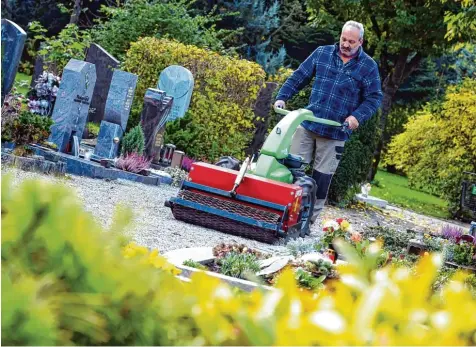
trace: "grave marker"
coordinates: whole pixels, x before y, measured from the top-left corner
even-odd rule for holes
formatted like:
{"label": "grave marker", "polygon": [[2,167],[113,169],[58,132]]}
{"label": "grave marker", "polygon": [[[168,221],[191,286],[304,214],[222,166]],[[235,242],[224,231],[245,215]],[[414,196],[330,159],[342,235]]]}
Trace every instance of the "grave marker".
{"label": "grave marker", "polygon": [[119,143],[126,129],[132,103],[138,79],[137,75],[119,70],[115,70],[112,79],[106,103],[104,119],[101,123],[100,129],[95,150],[95,155],[106,158],[113,159],[118,155]]}
{"label": "grave marker", "polygon": [[160,148],[156,144],[156,139],[157,135],[163,126],[172,107],[174,99],[169,96],[166,96],[165,92],[157,89],[149,88],[146,92],[144,99],[144,105],[141,117],[141,125],[144,132],[145,142],[145,147],[144,154],[149,157],[156,159]]}
{"label": "grave marker", "polygon": [[108,122],[120,125],[124,132],[126,128],[138,79],[137,75],[127,72],[119,70],[115,70],[112,78],[106,103],[105,105],[104,120]]}
{"label": "grave marker", "polygon": [[71,137],[75,135],[81,140],[88,116],[89,108],[96,80],[96,70],[93,64],[75,59],[71,59],[65,67],[54,108],[52,118],[55,123],[51,128],[51,132],[50,141],[55,143],[61,152],[65,152],[71,140]]}
{"label": "grave marker", "polygon": [[189,107],[194,85],[194,79],[192,73],[187,69],[181,66],[176,65],[172,65],[163,70],[160,75],[157,87],[160,90],[164,90],[167,96],[173,97],[173,104],[171,113],[166,121],[170,121],[184,116]]}
{"label": "grave marker", "polygon": [[2,76],[1,95],[2,106],[5,98],[13,86],[26,39],[26,34],[24,30],[15,23],[6,19],[1,19],[1,52],[2,68],[1,72]]}
{"label": "grave marker", "polygon": [[91,110],[89,117],[89,121],[93,121],[99,123],[104,119],[105,113],[105,109],[111,82],[113,75],[115,69],[119,66],[120,62],[100,46],[94,43],[88,49],[85,61],[94,64],[96,67],[96,73],[97,77],[96,84],[90,106]]}

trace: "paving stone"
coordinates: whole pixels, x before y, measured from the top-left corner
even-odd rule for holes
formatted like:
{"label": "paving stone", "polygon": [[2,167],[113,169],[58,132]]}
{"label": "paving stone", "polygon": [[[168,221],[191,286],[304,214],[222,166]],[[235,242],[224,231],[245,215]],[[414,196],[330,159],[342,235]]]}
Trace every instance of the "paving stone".
{"label": "paving stone", "polygon": [[211,262],[216,258],[213,254],[213,247],[195,247],[193,248],[184,248],[171,251],[164,254],[163,255],[167,258],[169,262],[175,265],[183,265],[183,262],[190,259],[196,262],[203,264],[207,264]]}

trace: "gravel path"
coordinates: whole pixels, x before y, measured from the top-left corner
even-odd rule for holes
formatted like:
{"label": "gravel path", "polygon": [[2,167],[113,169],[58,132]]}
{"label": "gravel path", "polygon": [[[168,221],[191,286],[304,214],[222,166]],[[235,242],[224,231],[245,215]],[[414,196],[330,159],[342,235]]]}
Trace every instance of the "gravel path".
{"label": "gravel path", "polygon": [[[167,185],[163,185],[159,187],[146,185],[125,180],[109,181],[71,175],[61,178],[54,177],[12,168],[2,167],[2,176],[8,173],[13,175],[13,184],[16,185],[26,179],[40,179],[55,183],[63,184],[73,189],[87,211],[93,215],[95,219],[105,227],[109,227],[112,220],[113,212],[116,205],[123,204],[131,208],[134,214],[134,219],[129,228],[135,241],[139,244],[152,248],[157,248],[161,253],[180,248],[207,246],[214,246],[220,243],[242,243],[250,247],[273,253],[284,253],[286,249],[283,244],[271,245],[223,233],[175,220],[169,208],[164,207],[164,201],[177,194],[178,189]],[[393,208],[383,211],[361,208],[343,209],[327,205],[323,213],[323,218],[348,218],[356,231],[361,231],[368,226],[381,225],[404,231],[408,229],[423,231],[436,231],[444,224],[450,222],[419,215],[411,212]],[[310,236],[302,241],[315,242],[319,237],[319,225],[315,223]],[[458,224],[464,228],[469,228],[469,225],[452,221],[453,224]]]}

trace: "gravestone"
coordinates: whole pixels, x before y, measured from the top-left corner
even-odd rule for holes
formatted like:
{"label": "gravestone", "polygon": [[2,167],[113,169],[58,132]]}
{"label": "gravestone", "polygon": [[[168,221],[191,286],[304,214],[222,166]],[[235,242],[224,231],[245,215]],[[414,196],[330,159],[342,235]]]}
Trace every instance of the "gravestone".
{"label": "gravestone", "polygon": [[263,145],[268,128],[269,124],[271,107],[272,103],[272,97],[274,92],[277,88],[279,84],[272,82],[267,82],[264,88],[261,88],[258,94],[257,100],[254,107],[254,113],[255,117],[254,120],[255,132],[252,140],[250,146],[246,149],[245,154],[250,155],[257,154]]}
{"label": "gravestone", "polygon": [[104,120],[108,122],[120,125],[124,132],[126,128],[133,100],[138,79],[137,75],[127,72],[115,69],[111,82],[105,106]]}
{"label": "gravestone", "polygon": [[40,55],[39,54],[35,60],[35,62],[33,71],[32,80],[31,78],[30,88],[34,88],[39,77],[42,75],[43,71],[44,61],[43,56]]}
{"label": "gravestone", "polygon": [[121,63],[100,46],[94,43],[90,45],[87,51],[85,61],[95,65],[96,67],[96,74],[97,78],[93,96],[91,102],[90,109],[89,120],[99,124],[104,118],[105,114],[105,108],[112,78],[113,78],[114,69],[116,69],[119,65]]}
{"label": "gravestone", "polygon": [[26,39],[26,34],[24,30],[16,24],[6,19],[1,19],[1,53],[2,67],[1,72],[2,76],[1,95],[2,106],[5,98],[13,86]]}
{"label": "gravestone", "polygon": [[165,123],[164,121],[170,112],[173,105],[174,100],[163,91],[157,89],[149,88],[146,92],[144,99],[144,104],[141,116],[141,125],[144,133],[145,143],[144,154],[149,157],[156,159],[161,147],[156,145],[156,139],[157,135]]}
{"label": "gravestone", "polygon": [[120,140],[122,139],[124,131],[120,125],[112,123],[106,121],[102,121],[101,123],[96,145],[95,147],[94,154],[99,157],[104,158],[113,159],[117,157],[119,150]]}
{"label": "gravestone", "polygon": [[112,78],[106,103],[104,119],[101,123],[94,154],[98,156],[111,159],[117,156],[119,148],[119,142],[122,138],[122,136],[126,129],[138,78],[137,75],[119,70],[115,70]]}
{"label": "gravestone", "polygon": [[189,107],[194,85],[194,79],[192,73],[187,69],[181,66],[176,65],[172,65],[163,70],[159,76],[159,81],[156,89],[162,90],[169,96],[174,99],[171,113],[166,121],[170,121],[184,116]]}
{"label": "gravestone", "polygon": [[54,142],[57,146],[59,151],[63,152],[67,151],[72,136],[76,135],[80,141],[87,121],[89,108],[96,80],[96,73],[94,64],[74,59],[71,59],[64,69],[62,78],[54,108],[52,118],[54,122],[51,128],[50,142]]}

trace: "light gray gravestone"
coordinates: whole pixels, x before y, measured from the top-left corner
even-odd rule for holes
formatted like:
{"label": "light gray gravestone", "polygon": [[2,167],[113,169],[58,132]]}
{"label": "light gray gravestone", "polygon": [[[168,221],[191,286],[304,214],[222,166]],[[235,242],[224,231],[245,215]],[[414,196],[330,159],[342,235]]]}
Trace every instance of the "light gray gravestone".
{"label": "light gray gravestone", "polygon": [[167,96],[173,97],[173,104],[171,112],[166,121],[167,122],[184,116],[189,107],[192,95],[194,84],[194,79],[192,73],[187,69],[181,66],[176,65],[172,65],[163,70],[160,74],[157,89],[165,91]]}
{"label": "light gray gravestone", "polygon": [[1,19],[1,52],[2,68],[1,72],[2,76],[1,95],[2,106],[5,98],[13,86],[27,35],[24,30],[15,23],[6,19]]}
{"label": "light gray gravestone", "polygon": [[80,141],[88,118],[89,108],[96,80],[96,70],[94,64],[74,59],[70,59],[64,70],[53,112],[52,118],[54,122],[51,128],[51,132],[50,141],[56,144],[59,151],[66,152],[72,136],[77,136]]}
{"label": "light gray gravestone", "polygon": [[93,96],[91,102],[90,109],[89,120],[99,124],[104,118],[105,114],[105,109],[111,82],[113,75],[115,69],[119,66],[120,62],[100,46],[94,43],[90,45],[87,51],[85,61],[94,64],[96,67],[96,74],[97,78]]}
{"label": "light gray gravestone", "polygon": [[128,120],[133,100],[138,79],[137,75],[127,72],[119,70],[115,70],[113,74],[105,107],[104,120],[108,122],[120,125],[124,132],[126,129]]}

